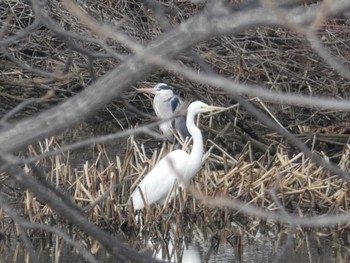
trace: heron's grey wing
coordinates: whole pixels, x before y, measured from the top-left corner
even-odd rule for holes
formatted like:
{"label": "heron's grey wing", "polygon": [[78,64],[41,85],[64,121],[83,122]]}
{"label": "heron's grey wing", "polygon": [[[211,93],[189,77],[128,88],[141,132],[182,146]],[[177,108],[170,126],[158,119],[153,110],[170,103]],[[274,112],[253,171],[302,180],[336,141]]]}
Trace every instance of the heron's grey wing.
{"label": "heron's grey wing", "polygon": [[174,95],[170,100],[170,104],[172,112],[174,113],[181,107],[182,103],[182,101],[180,97],[176,95]]}
{"label": "heron's grey wing", "polygon": [[[173,128],[178,131],[183,139],[190,136],[190,135],[187,128],[186,121],[186,117],[184,116],[179,116],[181,117],[177,117],[172,123]],[[174,95],[171,99],[170,103],[172,108],[172,110],[174,113],[179,109],[180,109],[183,102],[182,101],[180,97],[176,95]]]}
{"label": "heron's grey wing", "polygon": [[186,139],[186,137],[190,137],[189,131],[188,131],[186,123],[186,117],[184,116],[180,116],[176,118],[173,124],[173,126],[180,134],[183,139]]}
{"label": "heron's grey wing", "polygon": [[[161,118],[169,118],[173,116],[174,112],[174,107],[178,107],[179,101],[176,97],[178,97],[176,95],[172,97],[168,98],[165,97],[161,95],[158,95],[158,96],[154,98],[153,105],[153,107],[155,111],[157,116]],[[181,99],[180,102],[181,104]]]}

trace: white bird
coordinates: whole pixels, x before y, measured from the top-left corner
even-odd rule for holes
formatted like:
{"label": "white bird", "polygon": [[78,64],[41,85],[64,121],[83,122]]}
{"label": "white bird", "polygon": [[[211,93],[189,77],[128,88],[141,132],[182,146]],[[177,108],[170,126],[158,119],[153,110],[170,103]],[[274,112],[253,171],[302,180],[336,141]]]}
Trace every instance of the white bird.
{"label": "white bird", "polygon": [[[151,88],[143,88],[135,89],[139,92],[143,92],[148,93],[155,94],[153,101],[153,107],[156,114],[158,118],[164,119],[168,119],[174,116],[179,110],[182,106],[183,102],[181,98],[177,95],[173,91],[170,86],[164,83],[160,83]],[[169,139],[173,137],[174,130],[178,132],[181,135],[182,139],[186,139],[187,136],[190,136],[186,126],[186,120],[185,116],[179,116],[172,120],[166,121],[160,124],[159,127],[163,134]]]}
{"label": "white bird", "polygon": [[186,124],[189,132],[192,136],[193,140],[193,146],[190,155],[183,150],[175,150],[164,157],[146,176],[139,184],[131,195],[134,210],[138,210],[143,209],[145,205],[142,198],[142,195],[148,204],[158,203],[163,204],[166,200],[167,196],[177,181],[180,187],[185,187],[188,183],[196,174],[201,167],[203,154],[203,143],[202,134],[195,124],[195,116],[199,113],[224,109],[223,107],[211,106],[199,101],[195,101],[190,104],[188,108]]}

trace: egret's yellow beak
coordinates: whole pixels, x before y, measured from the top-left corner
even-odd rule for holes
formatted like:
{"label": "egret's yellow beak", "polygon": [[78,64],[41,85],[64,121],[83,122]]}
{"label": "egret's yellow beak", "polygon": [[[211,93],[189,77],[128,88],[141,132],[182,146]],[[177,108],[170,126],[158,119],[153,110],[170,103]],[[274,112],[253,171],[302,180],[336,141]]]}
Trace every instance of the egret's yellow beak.
{"label": "egret's yellow beak", "polygon": [[218,106],[208,105],[206,106],[203,107],[203,108],[208,111],[218,111],[223,110],[226,108],[224,107]]}
{"label": "egret's yellow beak", "polygon": [[138,91],[136,92],[145,93],[149,93],[154,94],[155,93],[155,89],[153,88],[139,88],[134,90]]}

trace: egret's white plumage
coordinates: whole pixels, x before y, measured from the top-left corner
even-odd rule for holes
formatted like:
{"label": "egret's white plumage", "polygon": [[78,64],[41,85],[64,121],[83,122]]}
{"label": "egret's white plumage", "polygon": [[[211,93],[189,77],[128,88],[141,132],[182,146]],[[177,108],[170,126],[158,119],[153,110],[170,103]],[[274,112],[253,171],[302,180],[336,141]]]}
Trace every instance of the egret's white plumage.
{"label": "egret's white plumage", "polygon": [[191,153],[189,154],[182,150],[176,150],[170,153],[161,160],[146,176],[140,183],[134,191],[131,196],[133,204],[134,210],[138,210],[144,208],[144,203],[140,191],[141,190],[143,196],[148,204],[159,203],[163,203],[177,180],[180,186],[184,186],[195,176],[199,169],[200,169],[203,155],[203,141],[201,131],[195,126],[195,117],[198,113],[222,109],[222,107],[211,106],[199,101],[194,101],[188,108],[186,124],[189,132],[192,136],[193,140],[193,145]]}
{"label": "egret's white plumage", "polygon": [[[136,90],[140,92],[145,92],[155,94],[153,101],[153,107],[156,114],[158,118],[165,119],[169,119],[177,113],[182,106],[183,102],[181,98],[177,95],[174,92],[167,84],[163,83],[159,83],[152,88],[141,88]],[[159,125],[159,127],[162,132],[167,138],[172,138],[174,130],[178,131],[183,139],[190,135],[187,129],[186,124],[186,120],[185,116],[178,116],[173,120],[169,120],[164,122]]]}

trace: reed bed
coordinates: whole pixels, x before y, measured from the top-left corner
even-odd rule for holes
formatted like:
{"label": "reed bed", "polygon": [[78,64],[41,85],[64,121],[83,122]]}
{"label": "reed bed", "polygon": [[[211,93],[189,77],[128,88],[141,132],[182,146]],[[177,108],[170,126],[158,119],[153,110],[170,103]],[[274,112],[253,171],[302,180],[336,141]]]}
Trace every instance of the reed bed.
{"label": "reed bed", "polygon": [[[96,152],[96,157],[93,162],[81,160],[81,166],[71,166],[70,159],[73,153],[63,153],[38,161],[37,166],[51,167],[46,173],[46,179],[60,189],[85,211],[90,220],[101,227],[117,234],[119,239],[123,239],[135,248],[142,249],[143,253],[163,253],[163,259],[180,258],[184,248],[183,243],[204,243],[210,241],[211,246],[206,248],[208,258],[217,250],[219,245],[228,244],[239,251],[243,238],[254,240],[259,235],[267,233],[282,240],[288,236],[288,227],[279,227],[274,223],[258,218],[249,217],[227,208],[208,208],[198,196],[206,198],[226,197],[243,201],[271,211],[281,209],[272,197],[274,193],[287,213],[303,216],[342,213],[349,210],[349,191],[347,182],[319,167],[305,157],[303,153],[293,155],[281,144],[272,156],[269,151],[255,160],[251,145],[247,144],[237,156],[230,155],[210,139],[206,139],[204,164],[188,189],[179,192],[179,195],[164,206],[155,205],[144,209],[142,214],[135,215],[127,203],[129,196],[139,182],[165,154],[174,149],[172,144],[160,142],[158,147],[148,149],[150,141],[143,141],[135,135],[127,138],[126,153],[122,156],[112,156],[107,153],[107,146],[102,144],[91,146],[87,150]],[[43,204],[27,191],[17,192],[16,201],[28,221],[60,226],[65,229],[65,223],[47,206]],[[61,148],[59,142],[53,137],[29,148],[29,154],[33,156]],[[337,239],[340,244],[347,242],[342,239],[343,234],[347,232],[347,226],[339,226],[334,229],[322,228],[311,232],[317,236]],[[80,240],[89,249],[95,253],[101,253],[102,246],[78,231],[74,227],[69,231],[74,239]],[[348,144],[339,155],[339,166],[348,171],[350,146]],[[295,234],[302,240],[312,233],[308,230],[300,228]],[[280,247],[284,242],[276,240]],[[48,237],[43,230],[40,235]],[[190,150],[190,146],[184,146],[185,150]],[[200,126],[208,124],[202,121]]]}
{"label": "reed bed", "polygon": [[[289,151],[281,144],[273,155],[267,152],[256,160],[252,159],[254,155],[251,147],[248,143],[239,155],[233,156],[221,148],[214,141],[207,139],[205,146],[206,150],[203,167],[194,179],[191,187],[183,191],[167,205],[163,207],[156,205],[145,209],[143,224],[153,226],[164,220],[164,213],[172,220],[180,215],[182,220],[187,221],[196,220],[202,218],[204,222],[219,222],[224,225],[231,224],[238,212],[227,209],[209,209],[200,200],[193,197],[193,193],[197,196],[202,196],[206,198],[227,197],[244,201],[248,204],[253,204],[271,211],[280,209],[270,195],[274,194],[287,212],[303,215],[338,214],[349,210],[349,195],[348,182],[334,175],[310,161],[301,153],[290,155]],[[127,221],[129,226],[137,223],[127,202],[131,193],[142,179],[164,155],[173,150],[173,145],[166,143],[160,143],[158,148],[147,149],[147,142],[142,143],[132,135],[127,141],[125,156],[109,156],[104,145],[91,146],[96,152],[96,159],[92,162],[82,160],[80,167],[72,167],[69,160],[70,154],[60,154],[38,162],[36,165],[50,167],[46,174],[46,179],[67,194],[81,207],[85,210],[91,220],[97,224],[109,228],[119,228]],[[29,191],[24,191],[22,196],[24,213],[31,222],[43,222],[51,217],[55,217],[50,208],[41,204]],[[58,149],[59,145],[54,137],[42,143],[37,147],[31,146],[29,150],[32,156],[51,150]],[[339,166],[349,171],[349,144],[339,155]],[[185,150],[190,150],[190,146],[185,146]],[[33,150],[38,147],[38,151]]]}
{"label": "reed bed", "polygon": [[[90,220],[100,227],[117,234],[119,239],[123,239],[133,247],[141,249],[145,253],[152,253],[146,251],[162,251],[164,259],[170,258],[183,250],[183,243],[204,242],[210,240],[211,245],[207,250],[208,258],[222,244],[229,244],[237,250],[242,245],[239,240],[245,238],[254,240],[259,234],[270,232],[280,238],[281,233],[288,237],[288,228],[260,218],[251,217],[227,208],[210,208],[205,205],[205,200],[224,197],[243,201],[248,204],[252,204],[270,211],[280,210],[282,206],[286,213],[302,216],[330,214],[336,215],[349,210],[349,191],[348,182],[319,167],[305,157],[303,153],[294,154],[281,142],[273,154],[268,151],[256,158],[251,146],[248,142],[239,154],[233,156],[217,144],[214,135],[206,132],[205,155],[202,168],[194,179],[189,188],[179,192],[179,195],[164,206],[155,205],[147,208],[138,216],[134,214],[127,202],[130,195],[140,181],[164,155],[173,150],[173,144],[158,141],[158,146],[154,146],[154,142],[135,135],[128,138],[125,143],[125,152],[120,155],[110,155],[109,144],[99,144],[83,149],[95,153],[95,157],[92,161],[81,158],[78,166],[76,160],[72,162],[74,151],[60,154],[37,161],[35,165],[46,171],[45,178],[68,196],[85,211]],[[66,230],[65,221],[60,218],[47,206],[34,197],[32,193],[18,189],[11,192],[13,201],[28,221],[58,226]],[[53,137],[28,148],[28,156],[37,156],[61,148],[61,142]],[[342,238],[348,231],[346,226],[317,229],[313,232],[316,236],[337,239],[340,244],[347,244]],[[72,226],[69,232],[73,238],[79,240],[89,249],[95,253],[101,252],[102,247]],[[337,157],[339,167],[349,171],[349,160],[350,146],[346,145]],[[201,129],[218,133],[211,124],[212,120],[205,118],[198,124]],[[310,230],[299,228],[295,235],[303,239],[310,234]],[[3,236],[11,236],[13,228],[3,227]],[[9,180],[3,173],[3,190]],[[38,231],[43,237],[49,236],[45,231]],[[190,152],[191,142],[183,148]],[[165,250],[172,241],[171,251]],[[1,221],[4,225],[5,216],[1,214]],[[36,229],[31,235],[38,235]],[[280,204],[273,199],[274,194]],[[29,166],[24,169],[30,170]]]}
{"label": "reed bed", "polygon": [[[142,231],[143,243],[138,238],[133,245],[141,247],[151,238],[159,247],[170,232],[181,240],[194,230],[198,236],[229,240],[231,236],[244,233],[250,235],[264,224],[263,220],[247,217],[227,208],[208,208],[197,196],[208,198],[225,197],[236,199],[273,211],[280,209],[273,197],[274,195],[287,213],[303,215],[339,214],[349,210],[349,187],[347,182],[311,162],[305,155],[290,147],[279,134],[273,133],[261,122],[243,109],[224,93],[214,87],[208,87],[191,81],[163,70],[159,70],[135,86],[151,86],[160,81],[168,83],[187,101],[198,99],[211,104],[233,107],[230,111],[210,120],[202,121],[200,127],[204,131],[206,155],[204,165],[187,190],[183,191],[165,207],[155,206],[146,209],[141,219],[145,227]],[[257,84],[273,90],[309,95],[322,95],[349,99],[349,83],[321,60],[304,39],[287,29],[264,27],[243,32],[238,35],[212,38],[192,47],[201,60],[186,55],[178,58],[179,62],[199,71],[204,71],[199,62],[203,62],[218,74],[246,83]],[[46,179],[69,196],[85,211],[92,222],[111,231],[121,228],[128,235],[139,235],[139,225],[127,203],[129,196],[139,182],[164,154],[172,150],[172,145],[150,142],[143,136],[132,136],[113,149],[108,145],[101,144],[39,160],[36,164],[45,172]],[[9,122],[34,114],[78,93],[97,78],[118,65],[123,59],[108,57],[103,47],[97,44],[84,41],[67,42],[45,27],[40,27],[24,39],[9,45],[0,56],[0,95],[3,106],[0,110],[0,118],[24,100],[43,97],[48,91],[55,92],[44,102],[34,101],[10,118]],[[293,105],[279,105],[247,97],[252,103],[306,143],[314,151],[338,164],[340,168],[349,171],[349,113],[304,108]],[[150,9],[139,1],[88,1],[81,6],[91,15],[100,21],[117,26],[119,31],[131,37],[140,43],[146,44],[160,36],[164,30]],[[105,129],[109,132],[145,123],[148,119],[136,113],[142,111],[152,112],[150,99],[136,93],[131,89],[98,113],[96,118],[88,121],[93,126],[102,126],[101,122],[119,121]],[[1,188],[21,210],[30,222],[51,223],[60,221],[56,214],[27,191],[22,191],[4,174],[0,174]],[[348,39],[350,28],[347,19],[332,19],[324,22],[318,33],[327,47],[343,61],[348,59]],[[2,21],[8,20],[8,10],[12,10],[11,25],[4,34],[4,38],[24,29],[34,21],[32,9],[25,1],[8,0],[0,4],[0,16]],[[56,1],[48,1],[47,12],[57,25],[83,35],[93,37],[92,33]],[[203,4],[195,4],[190,1],[160,1],[167,9],[166,18],[171,26],[176,26],[202,10]],[[66,137],[82,138],[66,134],[50,138],[28,148],[28,156],[36,156],[52,150],[60,149],[61,145],[71,143]],[[119,55],[132,53],[121,45],[111,41],[108,45]],[[0,211],[1,224],[6,216]],[[55,79],[49,74],[59,72]],[[84,49],[82,53],[77,52],[76,47]],[[11,230],[3,226],[4,234]],[[84,153],[93,153],[86,158]],[[25,70],[21,65],[29,65]],[[234,230],[232,224],[239,225]]]}
{"label": "reed bed", "polygon": [[[348,98],[349,90],[347,81],[320,59],[307,42],[299,35],[285,28],[269,27],[261,27],[233,36],[216,37],[198,44],[192,48],[200,60],[187,55],[178,58],[179,62],[193,69],[203,72],[203,63],[222,76],[238,80],[243,83],[257,84],[272,90],[301,94]],[[0,117],[24,100],[42,97],[50,91],[51,96],[44,102],[34,101],[12,117],[16,119],[37,113],[79,92],[96,79],[121,63],[125,55],[132,54],[127,48],[112,40],[108,40],[108,47],[120,55],[120,59],[108,55],[101,45],[82,40],[70,42],[44,27],[40,27],[27,37],[8,46],[0,56],[0,95],[3,105],[0,111]],[[118,28],[119,32],[131,37],[140,44],[144,45],[156,39],[165,31],[175,27],[203,10],[205,4],[188,1],[159,1],[166,11],[165,21],[170,28],[166,28],[148,5],[135,0],[99,1],[86,0],[80,5],[86,12],[97,20]],[[347,142],[348,129],[344,122],[350,118],[348,113],[305,108],[292,105],[281,105],[247,97],[255,106],[277,120],[294,134],[309,138],[317,132],[322,134],[316,138],[323,147],[318,149],[332,154],[340,149],[334,145],[344,146]],[[226,134],[218,144],[235,155],[242,150],[248,140],[256,152],[264,153],[270,146],[272,142],[278,145],[280,137],[265,138],[266,133],[270,132],[265,125],[243,109],[238,108],[224,116],[219,125],[227,127]],[[211,104],[226,106],[236,103],[224,93],[216,88],[194,83],[182,77],[160,69],[134,86],[152,86],[158,82],[166,82],[175,88],[177,92],[188,101],[198,99]],[[150,102],[134,92],[130,86],[130,90],[99,112],[97,118],[105,120],[119,120],[118,126],[125,128],[145,122],[145,118],[141,117],[129,108],[130,105],[139,110],[151,109]],[[334,19],[324,21],[318,32],[323,44],[346,64],[348,59],[348,38],[350,27],[347,19]],[[11,25],[4,34],[4,39],[24,29],[33,22],[34,16],[30,5],[24,1],[9,0],[0,3],[0,17],[2,21],[9,19],[8,9],[13,16]],[[48,13],[57,26],[85,36],[94,37],[91,31],[82,24],[57,1],[50,1],[46,7]],[[43,74],[58,73],[56,79]],[[232,5],[246,1],[231,1]],[[85,52],[76,52],[77,47]],[[229,122],[238,124],[230,127]],[[23,70],[22,65],[29,65]]]}

